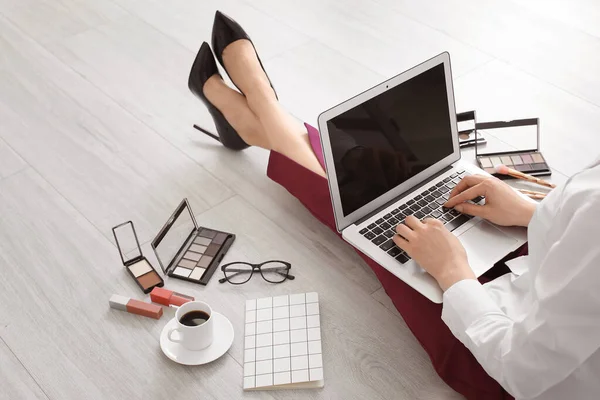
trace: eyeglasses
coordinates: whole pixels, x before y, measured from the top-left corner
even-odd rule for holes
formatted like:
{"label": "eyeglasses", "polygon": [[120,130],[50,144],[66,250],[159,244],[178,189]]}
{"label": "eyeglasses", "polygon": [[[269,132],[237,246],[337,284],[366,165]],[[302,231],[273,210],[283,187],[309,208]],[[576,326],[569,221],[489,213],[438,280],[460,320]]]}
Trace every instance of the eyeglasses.
{"label": "eyeglasses", "polygon": [[219,283],[229,282],[229,283],[238,285],[248,282],[251,278],[255,270],[259,271],[264,280],[271,283],[281,283],[288,279],[292,280],[296,278],[288,273],[291,268],[291,264],[287,262],[275,260],[271,261],[267,261],[260,264],[254,264],[243,262],[233,262],[222,266],[221,268],[225,276],[225,277],[219,280]]}

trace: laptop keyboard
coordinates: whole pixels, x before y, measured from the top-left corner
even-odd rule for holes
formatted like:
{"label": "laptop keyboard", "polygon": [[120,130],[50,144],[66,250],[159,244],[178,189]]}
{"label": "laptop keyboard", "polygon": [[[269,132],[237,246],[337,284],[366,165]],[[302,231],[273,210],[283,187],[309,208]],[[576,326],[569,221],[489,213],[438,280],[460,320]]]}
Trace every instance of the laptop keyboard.
{"label": "laptop keyboard", "polygon": [[[412,215],[421,220],[425,218],[437,219],[443,222],[448,230],[453,231],[471,219],[469,215],[461,214],[455,210],[442,207],[447,201],[451,191],[463,177],[470,174],[462,170],[454,173],[437,183],[432,185],[413,198],[385,215],[361,230],[359,233],[403,264],[410,260],[410,256],[395,245],[392,238],[396,233],[395,227],[403,222],[407,216]],[[477,203],[483,199],[479,197],[471,201]]]}

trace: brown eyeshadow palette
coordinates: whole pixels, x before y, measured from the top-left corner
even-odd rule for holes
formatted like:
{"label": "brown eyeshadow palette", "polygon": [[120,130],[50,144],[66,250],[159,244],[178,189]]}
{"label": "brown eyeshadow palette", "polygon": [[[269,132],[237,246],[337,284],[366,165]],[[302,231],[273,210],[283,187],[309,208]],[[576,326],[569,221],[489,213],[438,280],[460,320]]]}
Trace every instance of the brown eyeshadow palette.
{"label": "brown eyeshadow palette", "polygon": [[[135,228],[132,221],[128,221],[112,228],[113,233],[123,264],[126,268],[130,276],[135,280],[137,284],[144,293],[150,293],[154,287],[161,287],[165,284],[163,280],[147,259],[143,256]],[[126,255],[127,251],[132,248],[137,250],[134,256],[129,259]]]}
{"label": "brown eyeshadow palette", "polygon": [[[508,176],[497,174],[494,167],[503,164],[510,168],[530,175],[537,176],[551,175],[551,170],[544,157],[539,150],[539,139],[540,135],[538,118],[530,118],[507,121],[500,121],[476,123],[476,129],[475,133],[476,137],[480,131],[506,130],[508,128],[516,132],[515,128],[530,127],[535,130],[535,148],[524,150],[493,152],[482,154],[480,150],[480,145],[475,146],[476,160],[480,167],[485,171],[504,180]],[[532,148],[534,143],[530,143]]]}
{"label": "brown eyeshadow palette", "polygon": [[152,242],[152,247],[165,274],[171,277],[196,283],[206,285],[216,270],[235,239],[234,234],[219,231],[198,226],[188,201],[184,199]]}

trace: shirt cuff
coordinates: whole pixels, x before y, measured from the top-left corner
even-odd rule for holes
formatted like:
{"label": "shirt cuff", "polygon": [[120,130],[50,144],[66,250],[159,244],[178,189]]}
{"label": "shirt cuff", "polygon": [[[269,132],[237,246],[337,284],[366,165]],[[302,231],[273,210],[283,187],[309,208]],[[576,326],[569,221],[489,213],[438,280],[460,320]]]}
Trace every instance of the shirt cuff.
{"label": "shirt cuff", "polygon": [[492,299],[483,286],[476,279],[466,279],[456,283],[444,292],[443,297],[443,302],[442,319],[457,338],[464,343],[467,338],[466,331],[473,323],[487,314],[501,312],[500,308]]}

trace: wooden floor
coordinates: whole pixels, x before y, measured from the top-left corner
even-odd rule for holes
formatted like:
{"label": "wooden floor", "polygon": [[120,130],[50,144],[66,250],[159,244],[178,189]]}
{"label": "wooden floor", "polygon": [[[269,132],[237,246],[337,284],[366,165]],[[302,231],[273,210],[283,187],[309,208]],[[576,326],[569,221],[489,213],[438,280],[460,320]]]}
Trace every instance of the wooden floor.
{"label": "wooden floor", "polygon": [[[234,16],[252,35],[282,102],[297,118],[314,123],[319,112],[444,50],[451,53],[458,110],[476,109],[480,120],[542,117],[542,149],[554,171],[553,179],[560,183],[598,156],[600,121],[600,4],[595,0],[454,0],[450,1],[376,0],[0,0],[0,399],[295,399],[461,399],[436,375],[427,356],[391,304],[373,273],[348,247],[310,215],[293,197],[264,176],[268,153],[257,149],[231,153],[190,128],[193,123],[212,125],[208,112],[187,90],[187,73],[201,41],[208,40],[216,8]],[[159,351],[158,337],[172,310],[159,322],[108,309],[108,299],[113,293],[140,298],[141,293],[122,267],[109,228],[126,220],[134,220],[146,254],[154,262],[148,243],[183,197],[188,197],[201,224],[239,234],[227,259],[257,261],[274,258],[292,261],[297,280],[274,286],[257,279],[240,287],[213,282],[204,288],[169,278],[167,287],[197,296],[231,319],[237,338],[227,355],[208,366],[188,368],[172,363]],[[242,393],[242,355],[243,305],[247,298],[316,290],[321,296],[326,387],[319,391]]]}

